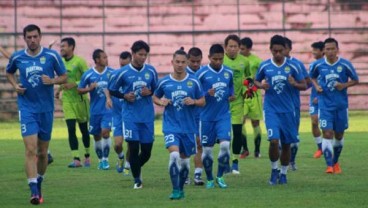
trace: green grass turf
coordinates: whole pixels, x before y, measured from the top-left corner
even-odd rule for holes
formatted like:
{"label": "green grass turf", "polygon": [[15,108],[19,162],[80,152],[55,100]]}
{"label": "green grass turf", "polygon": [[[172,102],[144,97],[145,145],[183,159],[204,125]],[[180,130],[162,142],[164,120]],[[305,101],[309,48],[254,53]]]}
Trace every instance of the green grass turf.
{"label": "green grass turf", "polygon": [[[161,120],[156,120],[156,138],[151,159],[143,168],[144,189],[138,190],[132,190],[133,182],[131,176],[123,176],[115,171],[116,153],[112,150],[110,156],[111,169],[107,171],[97,170],[96,156],[92,148],[92,168],[71,169],[66,166],[71,160],[71,154],[68,146],[66,125],[62,119],[56,119],[54,125],[53,138],[50,144],[50,148],[55,159],[54,163],[49,166],[43,185],[45,203],[39,206],[46,207],[146,207],[278,207],[293,207],[297,208],[308,207],[368,207],[368,200],[366,196],[368,188],[368,166],[364,163],[368,158],[368,118],[368,112],[350,112],[350,127],[345,136],[345,145],[340,160],[343,173],[339,175],[328,175],[324,173],[325,167],[324,159],[315,159],[311,156],[317,148],[310,132],[310,119],[305,114],[301,121],[301,141],[297,159],[298,170],[294,172],[288,171],[288,185],[270,187],[267,182],[270,174],[270,166],[267,153],[268,143],[263,134],[261,152],[263,156],[259,159],[254,159],[252,152],[248,158],[240,161],[240,175],[226,175],[225,179],[230,188],[224,190],[217,187],[212,190],[207,190],[203,187],[199,187],[192,185],[185,186],[186,199],[178,201],[170,201],[168,197],[171,191],[171,185],[168,172],[168,153],[165,149],[161,129]],[[29,207],[29,191],[24,170],[24,147],[20,135],[19,124],[15,122],[2,122],[0,128],[0,207],[8,208]],[[248,121],[247,126],[249,135],[248,143],[249,149],[253,151],[252,131]],[[189,177],[193,178],[193,162]],[[214,155],[217,156],[218,148],[216,146]],[[80,153],[83,154],[80,141]],[[263,133],[265,132],[263,122],[262,124]]]}

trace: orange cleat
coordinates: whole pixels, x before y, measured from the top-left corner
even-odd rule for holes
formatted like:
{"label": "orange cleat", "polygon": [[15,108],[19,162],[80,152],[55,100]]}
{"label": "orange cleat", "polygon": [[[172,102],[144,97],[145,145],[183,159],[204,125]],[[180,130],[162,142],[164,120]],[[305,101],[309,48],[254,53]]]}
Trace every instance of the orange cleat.
{"label": "orange cleat", "polygon": [[340,167],[339,163],[335,163],[337,164],[334,164],[333,169],[334,173],[336,174],[340,174],[342,171]]}
{"label": "orange cleat", "polygon": [[249,151],[243,151],[240,155],[240,159],[245,159],[248,155],[249,157]]}
{"label": "orange cleat", "polygon": [[334,168],[331,166],[327,166],[327,168],[325,172],[329,174],[335,173],[334,172]]}
{"label": "orange cleat", "polygon": [[314,156],[313,157],[317,159],[321,157],[323,154],[322,150],[318,149],[314,154]]}

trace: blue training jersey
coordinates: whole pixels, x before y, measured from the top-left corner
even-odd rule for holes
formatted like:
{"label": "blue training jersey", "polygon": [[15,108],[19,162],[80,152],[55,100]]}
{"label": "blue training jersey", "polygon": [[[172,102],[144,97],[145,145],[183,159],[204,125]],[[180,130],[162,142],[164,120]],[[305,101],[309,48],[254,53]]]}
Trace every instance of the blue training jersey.
{"label": "blue training jersey", "polygon": [[[196,119],[198,122],[200,118],[200,114],[202,107],[196,107],[195,113],[196,117]],[[191,75],[194,75],[195,76],[196,71],[192,69],[188,66],[186,68],[187,73]],[[201,69],[202,67],[201,65],[200,67],[197,71]]]}
{"label": "blue training jersey", "polygon": [[256,75],[255,80],[260,81],[265,80],[269,84],[270,88],[267,90],[265,90],[264,105],[264,111],[276,113],[281,113],[294,112],[295,108],[295,105],[293,101],[293,96],[295,96],[294,87],[289,84],[288,79],[290,75],[298,82],[304,79],[304,78],[299,68],[294,65],[291,61],[285,58],[284,63],[280,66],[273,62],[272,58],[262,62]]}
{"label": "blue training jersey", "polygon": [[[315,98],[317,98],[318,101],[318,94],[316,90],[316,89],[312,83],[311,89],[310,98],[309,102],[311,106],[312,105]],[[310,74],[312,67],[313,69],[315,64],[316,64],[318,60],[315,61],[311,63],[310,64],[309,68],[309,72]],[[317,80],[319,84],[318,77],[317,79]]]}
{"label": "blue training jersey", "polygon": [[154,92],[157,82],[157,72],[153,66],[148,64],[144,64],[143,69],[138,70],[131,64],[129,64],[120,69],[115,81],[109,86],[109,90],[114,91],[119,91],[120,88],[122,88],[120,92],[123,94],[134,92],[135,96],[135,101],[131,103],[125,100],[123,101],[122,110],[122,116],[123,120],[139,123],[154,122],[154,109],[153,105],[152,96],[141,96],[141,88],[146,87]]}
{"label": "blue training jersey", "polygon": [[[304,65],[300,60],[295,58],[296,57],[290,57],[289,60],[294,66],[298,67],[304,79],[309,78],[309,75]],[[300,90],[294,87],[294,96],[292,96],[295,107],[296,108],[300,108],[301,104],[300,97]]]}
{"label": "blue training jersey", "polygon": [[[234,95],[233,78],[233,74],[232,70],[227,67],[223,65],[219,71],[214,70],[210,65],[206,65],[195,73],[202,86],[204,93],[205,93],[206,105],[202,108],[200,116],[201,121],[216,121],[228,118],[230,118],[231,114],[230,115],[229,98],[230,96]],[[216,90],[214,96],[210,96],[207,91],[212,88]]]}
{"label": "blue training jersey", "polygon": [[35,113],[49,112],[54,110],[54,85],[44,85],[41,78],[44,74],[51,78],[55,78],[55,73],[59,76],[65,74],[66,70],[61,58],[56,51],[41,47],[40,52],[34,56],[29,55],[25,49],[13,53],[6,68],[6,72],[13,74],[19,69],[20,85],[27,90],[23,95],[18,95],[18,106],[19,110],[24,110]]}
{"label": "blue training jersey", "polygon": [[319,77],[319,84],[322,88],[323,92],[319,94],[319,102],[318,104],[320,109],[329,110],[334,110],[348,108],[348,101],[347,88],[340,91],[335,88],[336,82],[345,83],[349,81],[349,78],[353,80],[359,80],[358,76],[352,64],[347,60],[339,57],[337,61],[333,64],[327,62],[326,58],[321,59],[317,60],[313,66],[310,71],[310,76],[315,79]]}
{"label": "blue training jersey", "polygon": [[154,93],[159,98],[164,97],[171,100],[171,104],[166,106],[163,115],[163,133],[196,133],[198,126],[195,119],[196,117],[195,112],[197,108],[195,105],[184,105],[184,98],[189,97],[193,99],[198,99],[203,97],[203,92],[200,84],[196,77],[192,75],[188,74],[183,80],[176,80],[170,75],[163,77],[158,83],[157,88]]}
{"label": "blue training jersey", "polygon": [[106,108],[106,101],[105,90],[107,90],[108,83],[112,74],[114,70],[108,67],[105,67],[104,71],[100,73],[94,68],[92,68],[87,71],[83,74],[79,84],[78,88],[85,88],[95,82],[97,82],[97,86],[93,90],[89,92],[90,94],[90,114],[93,115],[100,115],[108,113],[111,113],[111,110]]}
{"label": "blue training jersey", "polygon": [[[114,96],[111,96],[112,103],[113,107],[112,109],[115,115],[115,113],[117,113],[121,114],[122,112],[123,99],[122,98],[118,98]],[[121,68],[113,71],[109,81],[108,86],[107,88],[109,89],[112,84],[115,80],[116,79],[116,75],[119,74],[122,69],[123,68]],[[119,88],[120,93],[122,93],[122,87]]]}

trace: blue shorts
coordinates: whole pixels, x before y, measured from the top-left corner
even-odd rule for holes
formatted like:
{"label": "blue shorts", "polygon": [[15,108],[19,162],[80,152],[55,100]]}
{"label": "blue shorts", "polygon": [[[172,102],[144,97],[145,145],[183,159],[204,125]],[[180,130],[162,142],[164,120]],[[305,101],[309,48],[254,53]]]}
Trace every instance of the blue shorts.
{"label": "blue shorts", "polygon": [[119,136],[123,136],[122,125],[122,117],[121,113],[119,114],[114,114],[112,117],[112,124],[113,136],[115,137]]}
{"label": "blue shorts", "polygon": [[196,130],[195,135],[199,137],[200,133],[199,128],[200,119],[198,118],[195,119],[196,125]]}
{"label": "blue shorts", "polygon": [[125,140],[128,141],[138,141],[141,143],[153,143],[154,139],[154,122],[141,123],[137,123],[128,121],[123,121],[122,124],[124,135]]}
{"label": "blue shorts", "polygon": [[107,113],[109,114],[97,115],[93,115],[92,113],[90,117],[90,121],[89,130],[90,134],[95,135],[100,135],[102,131],[102,129],[111,129],[112,117],[111,113]]}
{"label": "blue shorts", "polygon": [[320,128],[323,130],[333,130],[338,133],[341,133],[348,129],[348,109],[346,108],[347,109],[342,109],[330,111],[326,110],[319,109],[319,118]]}
{"label": "blue shorts", "polygon": [[217,139],[230,141],[231,139],[231,118],[227,118],[229,119],[225,119],[217,121],[200,121],[200,137],[202,145],[202,146],[207,147],[207,146],[212,147],[216,143]]}
{"label": "blue shorts", "polygon": [[189,157],[192,155],[196,154],[197,147],[196,142],[195,134],[175,133],[164,133],[165,144],[166,148],[169,148],[171,146],[178,146],[179,148],[179,152],[187,157]]}
{"label": "blue shorts", "polygon": [[311,116],[314,115],[318,115],[318,110],[319,110],[318,106],[318,102],[317,104],[310,103],[309,108],[309,113]]}
{"label": "blue shorts", "polygon": [[50,141],[53,123],[53,111],[41,113],[34,113],[27,111],[22,110],[24,111],[19,111],[19,118],[21,127],[21,131],[22,137],[24,137],[32,135],[37,134],[38,138],[43,141]]}
{"label": "blue shorts", "polygon": [[269,141],[275,139],[280,140],[282,144],[287,144],[296,143],[300,141],[297,137],[297,126],[295,117],[294,112],[286,113],[282,113],[264,112],[265,123],[267,131],[268,139]]}

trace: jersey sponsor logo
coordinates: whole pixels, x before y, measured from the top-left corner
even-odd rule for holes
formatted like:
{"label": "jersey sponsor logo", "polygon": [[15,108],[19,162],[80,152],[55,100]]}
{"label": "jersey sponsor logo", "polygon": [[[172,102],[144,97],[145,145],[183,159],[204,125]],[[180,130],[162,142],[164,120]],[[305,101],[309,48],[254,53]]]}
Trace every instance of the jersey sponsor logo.
{"label": "jersey sponsor logo", "polygon": [[216,90],[215,91],[214,97],[215,97],[217,102],[219,102],[224,99],[225,93],[226,92],[225,89],[227,87],[227,83],[223,82],[217,82],[212,85],[212,88]]}
{"label": "jersey sponsor logo", "polygon": [[41,58],[40,56],[40,62],[41,64],[45,64],[46,62],[46,57],[42,56]]}
{"label": "jersey sponsor logo", "polygon": [[173,99],[173,104],[174,108],[178,111],[182,110],[184,105],[184,98],[188,95],[186,91],[182,90],[176,90],[171,93],[172,101]]}
{"label": "jersey sponsor logo", "polygon": [[26,74],[27,80],[31,85],[34,88],[39,85],[41,78],[40,72],[42,75],[43,68],[39,66],[33,65],[35,66],[30,66],[26,68]]}
{"label": "jersey sponsor logo", "polygon": [[331,91],[334,91],[335,90],[336,82],[339,77],[339,75],[334,73],[333,73],[326,75],[325,78],[327,84],[327,88]]}
{"label": "jersey sponsor logo", "polygon": [[283,89],[284,89],[285,83],[284,83],[287,79],[287,77],[283,75],[277,75],[273,77],[272,78],[272,84],[273,88],[276,92],[278,94],[282,93]]}
{"label": "jersey sponsor logo", "polygon": [[105,96],[104,91],[105,88],[106,90],[108,83],[107,81],[100,81],[98,82],[97,83],[97,93],[99,97],[103,97]]}
{"label": "jersey sponsor logo", "polygon": [[133,89],[135,96],[136,100],[138,100],[142,99],[141,92],[143,87],[147,86],[147,83],[145,81],[141,81],[141,79],[140,79],[137,81],[133,82]]}

